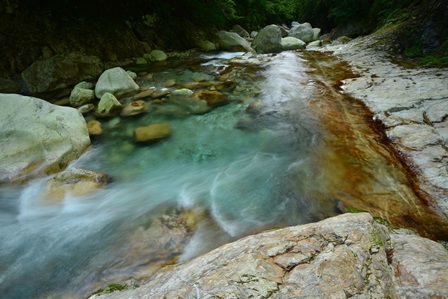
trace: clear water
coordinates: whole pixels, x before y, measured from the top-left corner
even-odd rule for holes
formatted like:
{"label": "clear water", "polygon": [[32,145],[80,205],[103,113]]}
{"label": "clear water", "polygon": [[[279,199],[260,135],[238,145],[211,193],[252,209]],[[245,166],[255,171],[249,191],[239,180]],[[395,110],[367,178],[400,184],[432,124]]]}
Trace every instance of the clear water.
{"label": "clear water", "polygon": [[[186,247],[181,260],[187,260],[203,252],[244,235],[268,228],[309,222],[333,215],[335,209],[331,200],[317,201],[312,195],[314,191],[324,192],[320,177],[322,170],[316,156],[320,149],[319,126],[307,111],[307,103],[315,91],[309,82],[302,59],[295,53],[284,53],[273,57],[261,57],[262,66],[245,63],[250,57],[242,57],[242,53],[225,53],[221,55],[202,56],[179,67],[165,66],[150,79],[138,78],[140,86],[162,86],[167,79],[175,79],[179,84],[201,77],[211,81],[222,72],[237,81],[236,89],[227,91],[231,102],[202,115],[159,115],[152,113],[133,119],[112,119],[104,122],[105,136],[95,141],[91,149],[71,166],[107,172],[115,179],[107,188],[81,198],[66,197],[61,204],[45,205],[40,199],[42,188],[48,178],[39,179],[18,187],[0,187],[0,293],[2,298],[39,298],[55,294],[70,294],[77,299],[85,296],[90,284],[95,281],[106,282],[111,279],[132,276],[132,264],[138,265],[138,261],[123,261],[123,244],[134,230],[161,205],[167,205],[206,210],[208,216],[200,219],[196,233]],[[168,121],[173,133],[170,138],[149,146],[135,146],[132,140],[132,132],[136,126]],[[239,62],[228,62],[238,56]]]}

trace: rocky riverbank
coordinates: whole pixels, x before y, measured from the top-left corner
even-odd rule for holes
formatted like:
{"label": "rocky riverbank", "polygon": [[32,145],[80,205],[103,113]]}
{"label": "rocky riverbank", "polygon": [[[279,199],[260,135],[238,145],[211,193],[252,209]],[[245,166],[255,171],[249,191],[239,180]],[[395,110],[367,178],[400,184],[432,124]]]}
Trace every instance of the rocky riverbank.
{"label": "rocky riverbank", "polygon": [[395,232],[376,222],[368,213],[345,214],[316,223],[271,231],[248,237],[226,245],[184,264],[166,267],[152,277],[150,282],[135,289],[129,289],[122,292],[96,294],[90,298],[128,299],[137,298],[317,298],[442,298],[448,295],[448,251],[441,245],[433,241],[405,232]]}
{"label": "rocky riverbank", "polygon": [[348,62],[359,77],[345,80],[343,88],[344,92],[362,101],[374,114],[374,119],[384,126],[386,136],[392,142],[413,175],[418,182],[420,187],[417,191],[422,200],[448,218],[448,88],[448,73],[446,68],[417,67],[416,65],[400,63],[399,59],[389,54],[389,38],[395,34],[395,28],[391,26],[367,37],[359,38],[342,45],[329,46],[325,50],[334,51],[335,55]]}

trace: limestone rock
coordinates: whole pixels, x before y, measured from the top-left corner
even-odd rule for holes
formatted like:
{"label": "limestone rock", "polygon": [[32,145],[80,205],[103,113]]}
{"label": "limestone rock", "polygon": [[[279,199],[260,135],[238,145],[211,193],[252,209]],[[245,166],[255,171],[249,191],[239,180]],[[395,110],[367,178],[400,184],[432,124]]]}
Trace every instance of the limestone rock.
{"label": "limestone rock", "polygon": [[77,107],[90,103],[95,97],[94,91],[90,89],[87,89],[79,87],[75,87],[72,91],[69,98],[70,105],[74,107]]}
{"label": "limestone rock", "polygon": [[268,25],[259,31],[258,35],[254,39],[252,45],[255,50],[259,53],[276,53],[282,51],[281,36],[281,32],[278,26],[274,25]]}
{"label": "limestone rock", "polygon": [[424,148],[429,145],[433,145],[439,143],[439,136],[433,127],[427,125],[411,124],[396,127],[387,132],[388,137],[393,140],[397,139],[400,140],[400,145],[408,148],[416,150],[420,150]]}
{"label": "limestone rock", "polygon": [[[137,59],[136,57],[135,63],[138,65],[144,65],[148,64],[148,60],[143,57],[138,57]],[[151,61],[150,59],[149,61]]]}
{"label": "limestone rock", "polygon": [[143,99],[149,97],[151,97],[156,90],[154,87],[152,88],[148,88],[150,89],[143,90],[139,93],[133,96],[133,100],[138,100]]}
{"label": "limestone rock", "polygon": [[92,120],[87,123],[87,127],[88,129],[89,135],[93,136],[97,136],[102,134],[103,132],[102,125],[99,121],[95,120]]}
{"label": "limestone rock", "polygon": [[247,41],[236,33],[234,32],[220,31],[217,35],[221,48],[228,51],[241,51],[255,53],[255,52],[251,47],[248,41]]}
{"label": "limestone rock", "polygon": [[134,80],[138,79],[137,78],[137,74],[135,72],[131,71],[129,71],[129,70],[125,72]]}
{"label": "limestone rock", "polygon": [[429,121],[433,123],[442,122],[447,116],[448,118],[448,98],[445,99],[428,101],[426,109],[426,115]]}
{"label": "limestone rock", "polygon": [[393,278],[395,287],[397,291],[397,297],[402,298],[413,298],[417,299],[432,298],[448,298],[448,251],[440,244],[428,239],[415,235],[406,235],[392,234],[391,238],[394,251],[392,261],[394,272]]}
{"label": "limestone rock", "polygon": [[313,29],[309,23],[305,23],[292,27],[289,33],[289,36],[297,38],[305,42],[306,43],[313,41],[314,33]]}
{"label": "limestone rock", "polygon": [[180,95],[189,96],[193,94],[193,91],[187,88],[181,88],[183,89],[178,89],[173,91],[172,94],[175,95]]}
{"label": "limestone rock", "polygon": [[306,45],[306,43],[299,39],[292,37],[286,37],[281,39],[281,44],[282,48],[284,51],[291,50],[305,49]]}
{"label": "limestone rock", "polygon": [[166,53],[161,50],[154,50],[150,52],[151,58],[152,56],[152,61],[164,61],[168,58],[166,54]]}
{"label": "limestone rock", "polygon": [[96,113],[98,116],[104,117],[113,116],[119,114],[122,110],[123,108],[121,104],[114,95],[108,92],[107,92],[102,95],[102,96],[98,104],[98,105]]}
{"label": "limestone rock", "polygon": [[13,94],[0,94],[0,104],[2,108],[0,112],[0,182],[21,181],[45,174],[53,173],[59,171],[68,165],[68,163],[79,157],[90,144],[90,140],[85,121],[81,114],[74,108],[53,105],[40,99]]}
{"label": "limestone rock", "polygon": [[140,114],[145,113],[148,111],[148,106],[146,102],[142,100],[138,100],[133,102],[132,102],[124,106],[122,113],[121,111],[121,116],[132,116]]}
{"label": "limestone rock", "polygon": [[308,45],[308,46],[313,47],[321,47],[322,45],[322,41],[320,40],[315,40],[317,41],[310,42]]}
{"label": "limestone rock", "polygon": [[134,132],[135,141],[139,143],[150,143],[169,137],[171,134],[171,128],[169,124],[165,123],[161,123],[159,124],[155,124],[147,126],[141,127],[136,128]]}
{"label": "limestone rock", "polygon": [[157,90],[154,91],[151,96],[153,100],[154,99],[159,99],[164,97],[170,94],[171,93],[169,89],[163,88],[163,89]]}
{"label": "limestone rock", "polygon": [[95,94],[97,98],[101,98],[105,93],[111,93],[116,97],[120,97],[121,95],[136,91],[140,88],[129,75],[125,70],[119,67],[114,67],[116,68],[109,69],[102,73],[97,82],[95,89]]}
{"label": "limestone rock", "polygon": [[78,108],[78,111],[82,114],[86,114],[94,110],[95,110],[95,106],[92,104],[86,104]]}
{"label": "limestone rock", "polygon": [[71,53],[67,55],[60,54],[45,60],[36,61],[24,71],[22,73],[22,77],[28,90],[32,93],[37,93],[54,90],[67,87],[83,80],[96,79],[100,74],[102,70],[102,65],[100,59],[95,56],[88,56],[78,53]]}
{"label": "limestone rock", "polygon": [[74,88],[81,88],[88,89],[92,89],[94,88],[94,84],[89,82],[83,81],[79,83],[74,86]]}
{"label": "limestone rock", "polygon": [[71,168],[57,174],[50,180],[46,184],[44,188],[42,199],[44,202],[54,203],[62,201],[66,195],[74,196],[76,197],[88,195],[105,186],[110,181],[110,177],[105,173],[101,172],[97,172],[76,168]]}

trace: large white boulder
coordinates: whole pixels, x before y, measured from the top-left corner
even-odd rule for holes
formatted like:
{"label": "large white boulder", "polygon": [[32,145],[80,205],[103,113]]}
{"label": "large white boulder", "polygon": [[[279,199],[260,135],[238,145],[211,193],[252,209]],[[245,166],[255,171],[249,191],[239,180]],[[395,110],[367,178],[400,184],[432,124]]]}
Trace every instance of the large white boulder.
{"label": "large white boulder", "polygon": [[288,37],[290,36],[281,39],[281,41],[282,49],[285,51],[290,50],[305,49],[306,45],[307,44],[303,41],[299,39],[292,37]]}
{"label": "large white boulder", "polygon": [[275,25],[268,25],[259,31],[258,35],[253,39],[252,47],[259,53],[276,53],[282,51],[281,38],[281,31],[279,27]]}
{"label": "large white boulder", "polygon": [[108,92],[112,94],[116,97],[119,97],[124,94],[139,90],[139,87],[126,71],[120,67],[114,67],[116,68],[109,69],[103,72],[99,78],[95,88],[95,94],[97,98],[101,98],[104,94]]}
{"label": "large white boulder", "polygon": [[76,108],[56,106],[41,99],[13,94],[0,94],[0,136],[0,182],[24,181],[34,177],[59,171],[66,167],[68,163],[79,157],[90,144],[90,140],[85,120]]}
{"label": "large white boulder", "polygon": [[304,23],[299,25],[292,27],[289,33],[289,36],[297,38],[305,42],[306,43],[312,42],[315,34],[312,27],[309,23]]}

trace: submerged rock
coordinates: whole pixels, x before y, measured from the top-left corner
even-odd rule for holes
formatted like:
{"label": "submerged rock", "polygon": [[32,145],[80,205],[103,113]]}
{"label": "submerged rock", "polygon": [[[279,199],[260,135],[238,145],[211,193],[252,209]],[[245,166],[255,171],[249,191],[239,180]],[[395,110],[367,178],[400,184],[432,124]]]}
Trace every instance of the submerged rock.
{"label": "submerged rock", "polygon": [[87,123],[87,124],[89,135],[93,136],[97,136],[102,134],[103,132],[102,125],[99,121],[95,120],[92,120]]}
{"label": "submerged rock", "polygon": [[57,174],[50,180],[46,184],[43,192],[42,201],[49,203],[54,203],[62,201],[66,195],[78,197],[88,195],[107,185],[111,178],[106,173],[87,170],[76,168],[71,168]]}
{"label": "submerged rock", "polygon": [[155,124],[147,126],[135,128],[134,135],[135,142],[140,143],[152,143],[168,137],[171,135],[171,128],[169,124],[165,123],[161,123],[159,124]]}
{"label": "submerged rock", "polygon": [[129,75],[125,70],[119,67],[114,67],[116,68],[109,69],[102,73],[97,82],[95,89],[95,94],[97,98],[101,98],[105,93],[112,93],[115,97],[119,97],[125,94],[139,90],[139,87]]}
{"label": "submerged rock", "polygon": [[54,173],[63,169],[72,161],[80,156],[90,144],[86,123],[82,115],[74,108],[57,106],[40,99],[13,94],[0,94],[0,104],[2,108],[0,112],[0,182],[7,182],[20,181],[46,174]]}
{"label": "submerged rock", "polygon": [[[351,297],[362,298],[395,298],[399,295],[415,298],[445,298],[448,294],[448,252],[439,244],[421,237],[395,234],[391,235],[386,227],[375,222],[368,213],[345,214],[316,223],[275,230],[248,237],[223,246],[186,263],[164,268],[153,275],[147,283],[134,290],[107,294],[107,298],[113,299],[154,298],[189,298],[190,294],[195,294],[199,298],[343,298]],[[434,275],[436,268],[439,274]]]}

